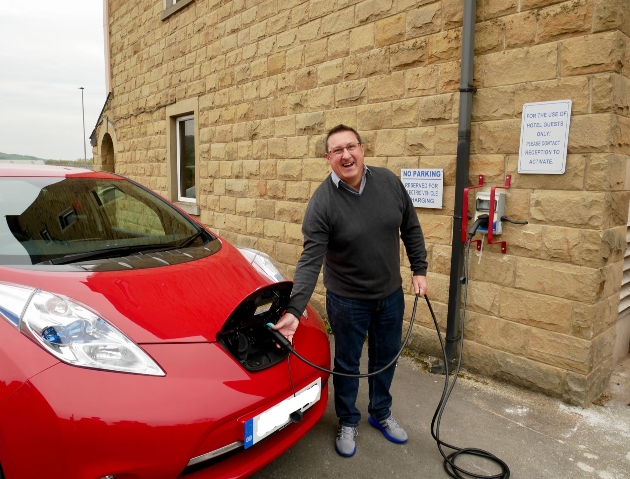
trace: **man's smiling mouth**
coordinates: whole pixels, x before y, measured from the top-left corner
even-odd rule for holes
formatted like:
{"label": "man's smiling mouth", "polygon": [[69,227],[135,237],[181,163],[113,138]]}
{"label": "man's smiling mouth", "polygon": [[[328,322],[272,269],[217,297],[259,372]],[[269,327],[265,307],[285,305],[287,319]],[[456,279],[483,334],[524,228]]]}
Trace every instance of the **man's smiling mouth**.
{"label": "man's smiling mouth", "polygon": [[353,161],[345,163],[344,164],[343,162],[341,166],[345,168],[348,168],[354,165],[356,163]]}

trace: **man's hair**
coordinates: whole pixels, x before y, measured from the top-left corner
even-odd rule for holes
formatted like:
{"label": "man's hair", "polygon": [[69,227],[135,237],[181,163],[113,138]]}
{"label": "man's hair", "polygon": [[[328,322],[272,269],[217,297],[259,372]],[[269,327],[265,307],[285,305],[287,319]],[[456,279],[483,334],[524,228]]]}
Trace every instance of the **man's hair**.
{"label": "man's hair", "polygon": [[326,152],[328,152],[328,139],[333,135],[340,132],[349,131],[353,133],[356,137],[359,144],[363,144],[361,138],[358,132],[354,128],[347,126],[343,124],[339,124],[331,129],[328,133],[326,139]]}

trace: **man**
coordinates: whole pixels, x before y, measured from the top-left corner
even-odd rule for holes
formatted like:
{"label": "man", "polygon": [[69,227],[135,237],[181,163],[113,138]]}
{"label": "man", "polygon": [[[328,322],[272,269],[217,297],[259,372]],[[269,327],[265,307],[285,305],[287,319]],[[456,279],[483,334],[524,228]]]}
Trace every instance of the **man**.
{"label": "man", "polygon": [[[413,273],[412,282],[415,293],[424,296],[428,287],[426,278],[427,262],[423,236],[413,204],[402,183],[395,174],[384,168],[364,166],[364,146],[357,131],[345,125],[338,125],[329,131],[326,141],[326,158],[333,171],[317,189],[309,202],[303,223],[304,249],[296,269],[291,299],[282,318],[274,327],[291,341],[305,307],[313,292],[323,262],[327,313],[335,338],[334,370],[357,375],[364,340],[368,337],[369,372],[379,370],[394,358],[401,345],[404,300],[400,270],[400,238],[404,243]],[[355,439],[361,415],[355,404],[359,385],[359,379],[333,376],[335,407],[340,426],[335,446],[340,455],[350,457],[356,453]],[[385,437],[394,443],[405,443],[409,437],[391,414],[392,397],[389,392],[395,369],[393,365],[382,373],[369,378],[369,423],[383,432]]]}

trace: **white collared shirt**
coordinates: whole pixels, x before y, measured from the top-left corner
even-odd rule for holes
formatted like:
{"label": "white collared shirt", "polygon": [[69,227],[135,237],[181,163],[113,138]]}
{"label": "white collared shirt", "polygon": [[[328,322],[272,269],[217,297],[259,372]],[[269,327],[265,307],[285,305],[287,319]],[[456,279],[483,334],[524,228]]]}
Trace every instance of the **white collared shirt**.
{"label": "white collared shirt", "polygon": [[359,191],[356,190],[350,186],[339,177],[333,170],[331,173],[331,178],[336,187],[339,188],[340,185],[349,191],[354,194],[359,195],[363,192],[366,183],[367,173],[369,172],[369,168],[364,163],[363,167],[363,171],[362,178],[360,186]]}

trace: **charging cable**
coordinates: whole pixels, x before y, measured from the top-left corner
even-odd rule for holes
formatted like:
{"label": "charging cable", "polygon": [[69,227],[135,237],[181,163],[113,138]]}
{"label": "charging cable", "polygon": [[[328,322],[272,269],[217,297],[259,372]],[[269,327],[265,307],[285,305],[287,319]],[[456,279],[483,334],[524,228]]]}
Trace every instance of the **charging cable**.
{"label": "charging cable", "polygon": [[[445,383],[441,398],[431,423],[431,435],[436,442],[440,453],[444,459],[443,467],[447,474],[454,479],[467,479],[471,477],[477,479],[510,479],[510,469],[504,461],[487,451],[476,448],[462,448],[446,443],[440,439],[440,427],[443,414],[461,368],[464,343],[464,336],[468,287],[468,273],[470,246],[470,239],[483,220],[470,229],[466,250],[463,305],[462,311],[461,334],[459,340],[459,352],[453,378],[451,382],[449,367],[443,338],[434,312],[428,297],[424,296],[437,332],[444,360],[445,374]],[[400,350],[391,362],[377,371],[364,374],[352,374],[333,371],[319,366],[309,361],[296,352],[289,341],[278,331],[271,329],[274,323],[266,323],[267,328],[278,344],[307,364],[320,371],[333,375],[356,378],[365,378],[379,374],[394,365],[402,353],[409,339],[415,319],[419,296],[416,295],[408,330]],[[495,463],[499,466],[502,472],[492,475],[482,475],[465,470],[455,464],[456,459],[463,455],[471,455],[483,458]],[[448,455],[442,448],[445,447],[455,451]]]}

